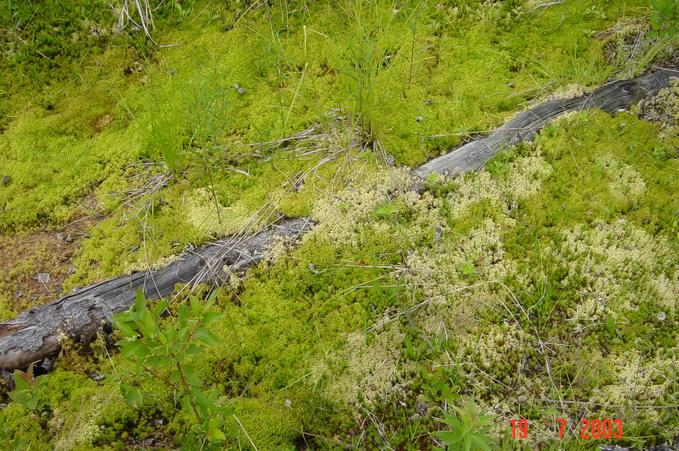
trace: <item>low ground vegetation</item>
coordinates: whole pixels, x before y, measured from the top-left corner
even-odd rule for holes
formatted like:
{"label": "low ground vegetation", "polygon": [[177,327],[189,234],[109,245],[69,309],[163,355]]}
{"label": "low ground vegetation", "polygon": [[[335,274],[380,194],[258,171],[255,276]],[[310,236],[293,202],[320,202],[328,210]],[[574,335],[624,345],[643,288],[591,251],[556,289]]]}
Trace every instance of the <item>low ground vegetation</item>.
{"label": "low ground vegetation", "polygon": [[[116,330],[87,346],[68,342],[48,375],[36,367],[5,382],[7,404],[0,412],[0,444],[17,449],[235,448],[280,449],[337,447],[419,449],[447,446],[514,447],[509,420],[527,418],[531,429],[524,445],[532,449],[593,449],[607,440],[578,440],[581,418],[621,418],[625,436],[615,444],[641,448],[673,440],[679,432],[677,358],[679,279],[679,83],[628,111],[612,115],[594,111],[566,114],[531,141],[506,150],[479,171],[454,180],[430,176],[416,193],[409,169],[496,127],[533,102],[587,92],[612,77],[631,77],[660,64],[676,64],[677,42],[671,8],[642,0],[545,2],[385,2],[381,0],[326,2],[160,2],[152,43],[142,30],[115,29],[117,15],[100,2],[83,0],[67,10],[8,2],[2,6],[3,54],[0,150],[0,252],[7,257],[13,239],[35,248],[0,276],[0,316],[8,317],[59,292],[127,272],[161,266],[186,249],[227,234],[257,230],[281,215],[310,216],[319,224],[292,252],[277,252],[245,276],[213,290],[206,286],[155,304],[140,299],[134,311],[118,318]],[[563,442],[559,441],[558,417],[569,420]],[[57,246],[69,258],[56,262],[49,250]]]}

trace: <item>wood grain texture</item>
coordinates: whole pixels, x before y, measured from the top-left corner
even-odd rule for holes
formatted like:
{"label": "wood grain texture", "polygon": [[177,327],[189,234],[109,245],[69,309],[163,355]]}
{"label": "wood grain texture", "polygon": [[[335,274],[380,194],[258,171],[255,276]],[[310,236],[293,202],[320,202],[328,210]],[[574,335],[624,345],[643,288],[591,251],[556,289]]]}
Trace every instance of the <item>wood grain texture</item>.
{"label": "wood grain texture", "polygon": [[633,79],[610,82],[591,93],[573,98],[548,101],[521,113],[488,136],[468,143],[451,152],[430,161],[414,170],[415,174],[423,178],[433,173],[438,173],[452,177],[481,168],[484,164],[498,152],[519,142],[531,139],[539,130],[564,113],[596,108],[611,113],[625,110],[643,98],[657,94],[659,90],[668,85],[671,77],[679,77],[679,71],[668,69],[662,69]]}
{"label": "wood grain texture", "polygon": [[305,218],[283,220],[256,234],[245,238],[229,237],[186,254],[166,267],[151,271],[138,272],[85,287],[43,306],[39,306],[22,313],[13,319],[0,324],[0,368],[5,369],[23,368],[34,362],[55,354],[60,348],[60,343],[63,337],[85,342],[93,338],[100,327],[111,320],[114,314],[128,310],[134,303],[137,290],[141,290],[150,299],[171,295],[177,284],[190,284],[196,282],[199,277],[202,282],[217,282],[228,277],[228,271],[241,272],[263,260],[267,248],[278,240],[286,238],[295,241],[311,229],[313,223]]}

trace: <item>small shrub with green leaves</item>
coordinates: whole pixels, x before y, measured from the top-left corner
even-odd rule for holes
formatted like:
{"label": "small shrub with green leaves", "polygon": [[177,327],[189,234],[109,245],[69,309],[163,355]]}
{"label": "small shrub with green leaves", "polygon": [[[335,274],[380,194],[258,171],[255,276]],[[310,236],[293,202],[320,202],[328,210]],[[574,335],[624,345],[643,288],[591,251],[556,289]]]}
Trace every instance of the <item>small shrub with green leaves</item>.
{"label": "small shrub with green leaves", "polygon": [[14,401],[21,405],[28,410],[35,411],[39,408],[38,399],[35,394],[35,390],[45,380],[42,378],[35,378],[33,372],[33,365],[31,364],[25,372],[16,369],[13,374],[15,389],[9,393],[9,397]]}
{"label": "small shrub with green leaves", "polygon": [[192,433],[211,442],[219,442],[226,439],[223,429],[225,418],[233,412],[215,388],[207,391],[203,389],[204,382],[196,375],[190,362],[190,358],[203,352],[205,347],[217,345],[219,339],[205,327],[221,318],[221,314],[213,310],[214,297],[210,297],[204,305],[194,296],[189,297],[189,305],[184,304],[179,307],[176,317],[163,318],[168,312],[168,300],[162,300],[150,308],[141,292],[137,297],[135,305],[130,311],[117,315],[114,319],[114,323],[124,338],[118,342],[122,356],[133,363],[132,369],[126,374],[119,375],[121,393],[127,402],[138,407],[144,403],[144,396],[138,385],[145,378],[154,378],[161,381],[173,390],[176,399],[180,400],[181,408],[195,419],[195,423],[191,429]]}
{"label": "small shrub with green leaves", "polygon": [[494,417],[490,415],[483,415],[479,408],[473,400],[469,400],[464,408],[453,406],[458,415],[446,415],[441,421],[450,427],[450,430],[436,432],[435,435],[443,442],[447,449],[468,451],[479,450],[492,450],[496,445],[494,441],[489,434],[487,429],[490,422]]}

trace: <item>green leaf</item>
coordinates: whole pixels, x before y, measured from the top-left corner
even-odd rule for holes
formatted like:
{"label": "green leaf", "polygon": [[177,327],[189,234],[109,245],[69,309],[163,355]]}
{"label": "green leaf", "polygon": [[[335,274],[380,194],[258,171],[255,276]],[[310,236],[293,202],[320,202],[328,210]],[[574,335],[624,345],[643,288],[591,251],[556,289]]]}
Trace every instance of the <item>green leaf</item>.
{"label": "green leaf", "polygon": [[165,341],[164,344],[167,343],[174,343],[177,339],[178,334],[176,330],[172,328],[168,328],[164,329],[161,335],[163,336]]}
{"label": "green leaf", "polygon": [[449,446],[453,446],[460,442],[459,441],[457,434],[454,433],[449,431],[438,431],[434,433],[434,435],[443,441],[445,445]]}
{"label": "green leaf", "polygon": [[452,415],[445,415],[445,417],[441,420],[440,421],[448,425],[452,428],[458,427],[460,424],[459,420],[454,416]]}
{"label": "green leaf", "polygon": [[202,349],[199,345],[192,343],[186,347],[185,352],[186,355],[197,355],[202,353],[203,351],[203,347]]}
{"label": "green leaf", "polygon": [[25,377],[26,377],[25,373],[19,370],[15,370],[13,373],[13,378],[15,383],[16,391],[26,390],[30,390],[30,386],[28,382],[26,381]]}
{"label": "green leaf", "polygon": [[162,299],[161,300],[157,302],[153,309],[153,314],[156,318],[160,318],[162,314],[167,308],[168,304],[169,306],[169,301]]}
{"label": "green leaf", "polygon": [[185,326],[180,328],[177,332],[178,337],[176,341],[184,341],[189,333],[192,329],[193,327],[190,323]]}
{"label": "green leaf", "polygon": [[123,343],[121,347],[121,354],[124,358],[128,359],[134,357],[141,360],[148,356],[149,351],[145,344],[142,340],[131,340]]}
{"label": "green leaf", "polygon": [[467,276],[471,276],[476,274],[476,270],[474,265],[472,263],[466,262],[461,266],[460,270],[463,274]]}
{"label": "green leaf", "polygon": [[121,393],[124,398],[129,404],[134,405],[138,407],[143,404],[143,397],[140,391],[135,387],[123,382],[120,386]]}
{"label": "green leaf", "polygon": [[178,314],[178,323],[180,327],[184,326],[187,322],[189,315],[189,311],[188,307],[184,304],[179,307]]}
{"label": "green leaf", "polygon": [[491,437],[487,434],[485,429],[494,417],[493,415],[484,415],[471,398],[463,408],[458,407],[453,405],[452,408],[458,413],[457,417],[451,415],[447,415],[440,421],[446,423],[452,430],[443,432],[436,434],[449,446],[454,446],[454,449],[475,450],[479,449],[483,451],[490,450],[495,444]]}
{"label": "green leaf", "polygon": [[135,306],[134,310],[137,312],[145,311],[146,309],[146,299],[144,294],[141,290],[137,290],[135,300]]}
{"label": "green leaf", "polygon": [[30,410],[34,410],[37,409],[38,403],[38,402],[37,398],[33,397],[31,397],[31,399],[27,402],[25,406]]}
{"label": "green leaf", "polygon": [[182,409],[186,412],[193,415],[193,409],[191,403],[190,397],[191,396],[187,395],[181,398],[181,401]]}
{"label": "green leaf", "polygon": [[476,448],[480,449],[484,451],[490,451],[491,449],[489,445],[490,437],[483,435],[470,435],[469,439],[471,444]]}
{"label": "green leaf", "polygon": [[225,434],[221,431],[219,422],[217,418],[213,418],[208,422],[207,431],[207,437],[211,442],[215,442],[224,441],[226,438]]}
{"label": "green leaf", "polygon": [[174,384],[176,384],[180,382],[181,380],[181,373],[180,375],[179,371],[172,371],[169,376],[170,382]]}
{"label": "green leaf", "polygon": [[375,211],[375,215],[379,218],[384,219],[388,218],[398,213],[398,208],[394,202],[388,202],[378,207]]}
{"label": "green leaf", "polygon": [[233,414],[235,410],[234,410],[233,406],[226,404],[228,405],[223,405],[218,408],[217,412],[224,417],[229,416]]}
{"label": "green leaf", "polygon": [[195,387],[202,385],[202,382],[200,378],[194,374],[192,368],[188,366],[184,366],[182,369],[183,371],[184,377],[187,383],[192,386]]}
{"label": "green leaf", "polygon": [[190,302],[191,312],[193,316],[197,316],[201,314],[202,311],[202,307],[199,300],[194,296],[190,296],[189,300]]}
{"label": "green leaf", "polygon": [[207,329],[203,328],[199,328],[196,332],[194,336],[196,340],[208,346],[215,346],[220,343],[219,339],[211,332]]}
{"label": "green leaf", "polygon": [[32,362],[27,369],[23,376],[26,381],[29,385],[33,385],[35,383],[34,370],[34,366]]}
{"label": "green leaf", "polygon": [[31,392],[27,390],[16,390],[9,393],[9,397],[15,402],[31,410],[35,409],[35,404],[32,408],[30,405],[34,399]]}
{"label": "green leaf", "polygon": [[204,314],[203,319],[203,323],[207,325],[211,324],[217,321],[222,319],[225,315],[221,313],[216,311],[209,311]]}
{"label": "green leaf", "polygon": [[153,368],[159,368],[168,367],[173,364],[171,360],[168,356],[160,354],[162,355],[152,355],[145,361],[149,366]]}
{"label": "green leaf", "polygon": [[133,326],[129,324],[127,320],[122,316],[124,315],[119,315],[113,319],[113,323],[115,328],[119,330],[125,338],[132,338],[138,335]]}
{"label": "green leaf", "polygon": [[203,313],[206,313],[211,310],[212,306],[213,306],[216,299],[216,291],[212,291],[208,297],[205,303],[205,305],[203,309]]}
{"label": "green leaf", "polygon": [[142,313],[141,320],[139,325],[141,330],[143,334],[146,338],[155,337],[157,329],[155,320],[153,316],[149,310],[144,310]]}

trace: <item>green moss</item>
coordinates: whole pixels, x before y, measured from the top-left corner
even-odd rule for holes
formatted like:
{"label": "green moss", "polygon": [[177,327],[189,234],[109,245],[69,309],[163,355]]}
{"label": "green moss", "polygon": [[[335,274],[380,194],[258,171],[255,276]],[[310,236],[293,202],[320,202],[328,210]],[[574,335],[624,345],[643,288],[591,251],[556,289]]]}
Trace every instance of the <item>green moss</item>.
{"label": "green moss", "polygon": [[[10,175],[11,183],[0,186],[0,231],[5,233],[38,225],[57,225],[93,213],[103,214],[81,246],[66,289],[134,270],[161,265],[184,248],[242,230],[257,230],[279,215],[310,215],[320,223],[296,250],[261,264],[217,295],[225,316],[213,329],[221,344],[194,362],[203,379],[233,401],[237,417],[227,423],[228,446],[292,449],[306,442],[312,447],[428,448],[442,410],[460,397],[476,396],[486,412],[497,414],[493,434],[506,439],[508,418],[530,418],[532,447],[551,447],[554,434],[545,424],[557,415],[622,417],[627,428],[624,443],[634,445],[678,427],[670,409],[633,409],[633,405],[675,405],[676,304],[679,167],[673,151],[679,146],[670,121],[676,110],[672,89],[638,110],[650,118],[653,109],[666,123],[660,127],[629,114],[577,113],[555,122],[531,143],[506,151],[478,172],[454,181],[428,180],[423,193],[412,192],[407,168],[385,168],[382,147],[400,165],[415,165],[507,120],[535,98],[591,87],[630,67],[608,60],[597,32],[646,13],[644,1],[592,2],[578,0],[542,7],[530,1],[403,5],[375,1],[254,6],[231,27],[234,10],[205,2],[172,27],[159,21],[158,42],[177,44],[143,57],[143,51],[113,47],[89,57],[80,82],[56,81],[32,102],[19,102],[0,137],[0,176]],[[190,420],[177,408],[167,388],[150,381],[141,387],[148,402],[139,409],[124,404],[115,385],[95,383],[75,368],[60,368],[40,387],[40,412],[28,414],[14,403],[7,407],[12,435],[25,437],[33,448],[126,448],[152,435],[168,446],[189,447]],[[128,364],[113,352],[110,360],[92,361],[106,372]],[[639,390],[628,391],[636,366],[641,372]],[[586,403],[554,407],[554,398]]]}
{"label": "green moss", "polygon": [[[671,231],[678,204],[673,201],[667,202],[672,192],[677,188],[675,175],[679,173],[679,167],[676,160],[658,153],[657,149],[672,148],[677,146],[676,137],[661,138],[657,126],[628,115],[611,117],[601,113],[580,113],[547,129],[537,141],[538,145],[544,145],[544,153],[551,160],[555,170],[542,195],[533,202],[526,204],[528,225],[532,223],[544,223],[556,226],[573,224],[598,218],[609,220],[624,215],[653,234]],[[610,170],[610,164],[618,165],[614,170]]]}
{"label": "green moss", "polygon": [[12,179],[0,192],[0,201],[4,210],[0,226],[4,231],[23,228],[34,225],[40,221],[63,224],[78,215],[91,213],[78,206],[82,203],[82,198],[92,192],[92,188],[108,175],[118,172],[139,153],[134,145],[118,131],[105,131],[95,136],[88,137],[78,136],[75,130],[70,132],[61,126],[77,117],[81,124],[74,127],[90,126],[90,121],[95,121],[99,112],[88,118],[86,111],[78,110],[70,119],[58,113],[52,115],[37,111],[29,113],[14,121],[0,137],[0,152],[4,162],[1,171]]}
{"label": "green moss", "polygon": [[[287,11],[266,21],[265,8],[256,10],[246,19],[248,26],[225,31],[199,21],[163,36],[170,41],[190,41],[192,45],[172,47],[159,54],[157,65],[114,48],[94,58],[99,65],[87,70],[82,86],[50,88],[67,101],[56,101],[53,112],[35,111],[12,121],[0,141],[0,150],[10,164],[3,170],[14,176],[15,183],[0,192],[0,203],[5,204],[2,229],[15,229],[43,221],[65,222],[77,214],[75,203],[143,153],[177,168],[194,164],[202,175],[201,162],[231,161],[249,171],[260,165],[243,163],[244,144],[274,140],[305,128],[334,108],[356,112],[355,102],[362,102],[362,115],[369,115],[372,132],[401,163],[414,165],[460,141],[439,135],[455,132],[465,133],[493,128],[511,116],[529,97],[573,82],[589,86],[603,82],[610,73],[599,44],[586,33],[609,24],[612,18],[637,12],[632,3],[583,9],[580,1],[538,12],[527,5],[512,10],[502,5],[483,5],[464,14],[452,9],[401,9],[395,12],[378,1],[359,15],[350,7],[337,9],[318,4],[308,16]],[[98,120],[108,114],[116,125],[130,125],[130,130],[105,131],[101,136],[91,136]],[[122,70],[134,66],[140,74],[123,81]],[[361,101],[355,79],[369,78],[360,90],[370,97]],[[357,35],[370,39],[365,47],[352,44]],[[232,197],[230,188],[223,187],[220,197]],[[449,22],[450,28],[438,29],[438,22]],[[365,59],[372,69],[356,65]],[[302,211],[298,202],[287,210]],[[373,43],[377,53],[366,53]],[[278,31],[282,19],[287,30]],[[216,179],[236,178],[213,174]]]}

